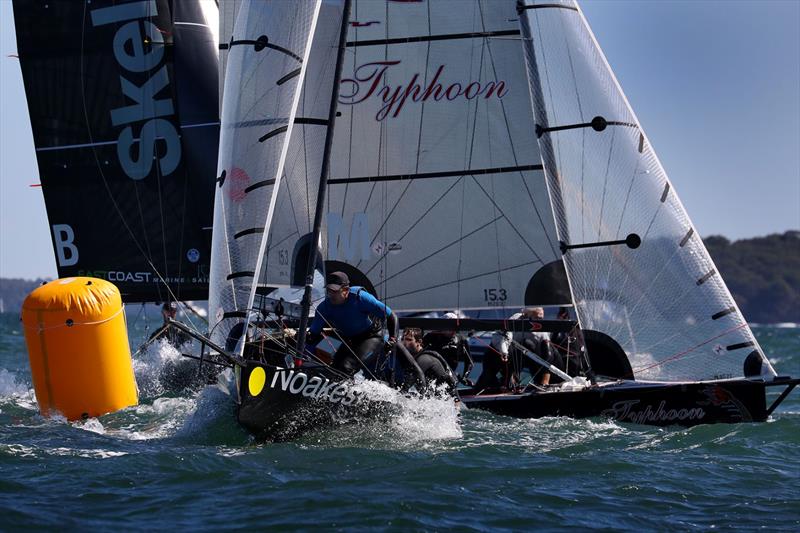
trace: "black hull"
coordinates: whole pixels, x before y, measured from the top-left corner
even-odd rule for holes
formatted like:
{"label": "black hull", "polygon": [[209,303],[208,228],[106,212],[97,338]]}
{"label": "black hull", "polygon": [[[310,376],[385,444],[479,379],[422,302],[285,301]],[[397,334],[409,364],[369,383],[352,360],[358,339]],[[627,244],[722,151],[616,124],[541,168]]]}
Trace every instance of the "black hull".
{"label": "black hull", "polygon": [[[390,404],[369,400],[354,388],[353,379],[345,378],[326,366],[305,366],[289,369],[281,369],[252,362],[237,368],[237,386],[239,394],[238,422],[259,440],[282,441],[296,438],[308,432],[348,422],[373,418],[391,408]],[[263,388],[258,389],[261,371],[264,375]],[[257,386],[251,389],[251,383]]]}
{"label": "black hull", "polygon": [[[466,407],[519,418],[536,418],[558,416],[577,418],[602,417],[624,422],[660,426],[676,425],[685,426],[720,423],[763,422],[798,383],[800,379],[777,378],[772,381],[741,379],[678,383],[623,381],[604,383],[578,390],[564,391],[555,388],[524,393],[480,394],[474,389],[460,389],[459,396]],[[352,380],[323,365],[307,365],[290,369],[283,369],[254,362],[247,362],[237,367],[237,383],[239,402],[237,417],[240,424],[260,440],[279,441],[294,439],[306,433],[336,425],[384,417],[392,411],[392,404],[369,399],[357,388]],[[769,407],[766,400],[766,388],[783,386],[783,392]]]}
{"label": "black hull", "polygon": [[[554,416],[565,416],[575,418],[604,417],[624,422],[661,426],[674,425],[689,426],[718,423],[763,422],[800,379],[777,378],[770,382],[743,379],[679,383],[623,381],[603,384],[576,391],[547,390],[526,393],[480,394],[474,389],[459,391],[463,403],[470,408],[486,410],[498,414],[522,418],[536,418]],[[768,408],[766,401],[766,387],[785,385],[784,394]]]}

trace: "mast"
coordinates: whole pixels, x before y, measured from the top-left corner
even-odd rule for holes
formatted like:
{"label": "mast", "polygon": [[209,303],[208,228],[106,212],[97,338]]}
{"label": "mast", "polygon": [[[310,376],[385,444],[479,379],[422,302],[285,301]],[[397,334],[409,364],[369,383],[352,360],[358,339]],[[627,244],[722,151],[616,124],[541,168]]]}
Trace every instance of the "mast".
{"label": "mast", "polygon": [[[562,262],[566,263],[563,257],[566,252],[564,245],[570,243],[568,228],[566,224],[559,224],[556,213],[563,213],[565,209],[561,187],[561,182],[556,163],[556,158],[549,130],[549,121],[545,106],[540,73],[533,45],[533,40],[529,17],[525,16],[525,11],[539,7],[552,8],[571,9],[570,5],[550,4],[539,6],[526,4],[524,0],[517,0],[517,11],[521,27],[522,41],[525,56],[535,124],[546,183],[551,205],[551,213],[554,218],[556,233],[562,245]],[[573,302],[578,329],[582,330],[581,315],[575,301],[575,294],[569,268],[565,265],[564,269],[570,294],[570,298]],[[583,355],[591,382],[595,383],[594,373],[591,369],[591,361],[585,349]]]}
{"label": "mast", "polygon": [[[527,67],[536,130],[546,132],[539,137],[539,144],[544,171],[549,179],[546,179],[547,187],[550,196],[552,211],[564,209],[559,177],[556,165],[556,159],[549,133],[549,120],[545,108],[540,75],[535,53],[533,49],[533,41],[529,18],[524,16],[525,10],[538,8],[536,5],[527,5],[524,0],[517,0],[517,10],[521,27],[523,48],[527,63]],[[569,243],[570,241],[565,227],[561,227],[556,221],[556,232],[561,241]],[[543,7],[562,7],[561,5],[548,5]]]}
{"label": "mast", "polygon": [[316,262],[317,247],[324,208],[324,203],[330,164],[330,159],[341,77],[351,5],[351,0],[344,0],[343,10],[334,78],[331,94],[330,104],[321,171],[314,221],[310,244],[311,244],[305,274],[305,283],[297,343],[298,352],[302,354],[305,349],[306,330],[310,311],[314,266]]}
{"label": "mast", "polygon": [[[568,228],[558,223],[556,212],[564,212],[564,203],[562,197],[560,178],[556,165],[556,158],[549,132],[549,121],[545,107],[540,74],[533,46],[533,40],[529,17],[524,16],[526,10],[538,8],[536,5],[527,5],[524,0],[517,0],[517,10],[521,27],[523,49],[526,59],[530,90],[536,130],[545,132],[538,140],[543,168],[551,205],[551,212],[554,217],[556,233],[562,243],[570,243]],[[571,301],[575,301],[569,270],[565,268]],[[570,8],[566,6],[548,4],[541,7],[550,8]],[[577,316],[579,324],[581,318]]]}

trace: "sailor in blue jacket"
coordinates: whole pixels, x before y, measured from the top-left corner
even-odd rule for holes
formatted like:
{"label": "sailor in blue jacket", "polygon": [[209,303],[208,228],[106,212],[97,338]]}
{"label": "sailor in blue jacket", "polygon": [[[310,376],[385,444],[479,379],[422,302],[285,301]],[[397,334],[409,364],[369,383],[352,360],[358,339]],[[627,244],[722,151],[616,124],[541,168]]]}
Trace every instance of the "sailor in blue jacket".
{"label": "sailor in blue jacket", "polygon": [[332,327],[338,331],[343,343],[334,355],[333,366],[350,374],[354,374],[366,364],[370,368],[374,368],[374,361],[383,353],[384,341],[382,330],[385,319],[389,334],[389,342],[394,343],[397,337],[398,325],[397,317],[387,305],[379,301],[362,287],[351,286],[348,276],[342,272],[331,272],[326,279],[326,298],[317,308],[310,327],[309,344],[319,343],[323,327]]}

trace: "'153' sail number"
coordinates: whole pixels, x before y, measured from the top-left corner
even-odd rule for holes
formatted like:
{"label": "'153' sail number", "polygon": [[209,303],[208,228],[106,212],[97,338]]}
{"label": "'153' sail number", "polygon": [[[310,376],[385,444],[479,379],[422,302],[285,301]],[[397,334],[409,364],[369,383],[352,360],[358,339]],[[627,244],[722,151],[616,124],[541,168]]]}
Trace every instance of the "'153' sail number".
{"label": "'153' sail number", "polygon": [[483,289],[484,297],[485,302],[503,302],[507,300],[507,293],[506,289],[502,288],[496,289],[497,288]]}

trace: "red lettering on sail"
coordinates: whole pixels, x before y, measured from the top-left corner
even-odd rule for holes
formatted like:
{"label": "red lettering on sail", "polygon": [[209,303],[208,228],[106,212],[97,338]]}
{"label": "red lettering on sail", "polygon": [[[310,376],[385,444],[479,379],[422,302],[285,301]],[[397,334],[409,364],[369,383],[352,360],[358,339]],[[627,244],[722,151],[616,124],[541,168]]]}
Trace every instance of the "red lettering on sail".
{"label": "red lettering on sail", "polygon": [[411,103],[468,100],[478,99],[503,98],[508,92],[505,81],[501,80],[481,81],[471,80],[445,81],[445,65],[438,66],[433,75],[426,81],[424,75],[417,73],[412,74],[406,83],[394,85],[389,70],[401,64],[399,59],[366,63],[356,67],[351,78],[341,79],[339,103],[343,105],[353,105],[363,103],[375,95],[379,100],[380,106],[375,115],[376,121],[382,121],[387,118],[396,118]]}

